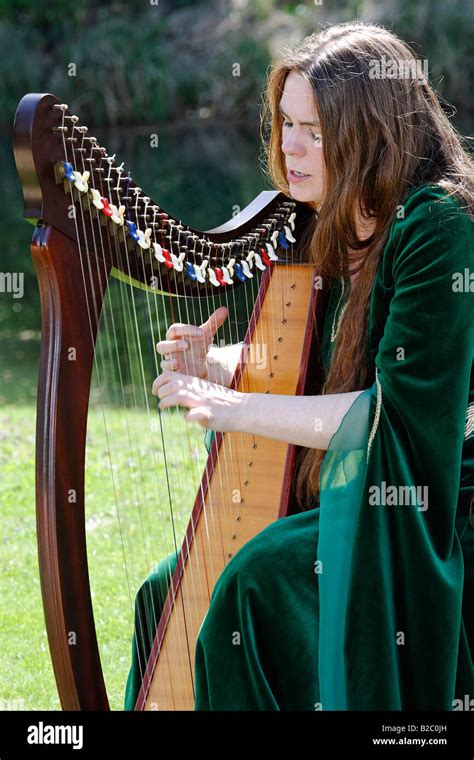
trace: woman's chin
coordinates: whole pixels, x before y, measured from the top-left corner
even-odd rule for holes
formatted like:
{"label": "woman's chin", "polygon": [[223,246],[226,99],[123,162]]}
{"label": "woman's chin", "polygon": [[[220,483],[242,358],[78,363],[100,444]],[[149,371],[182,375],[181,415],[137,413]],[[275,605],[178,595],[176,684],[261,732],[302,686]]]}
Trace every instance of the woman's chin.
{"label": "woman's chin", "polygon": [[296,200],[303,202],[311,202],[319,205],[322,201],[320,194],[316,192],[308,186],[304,187],[305,183],[289,183],[289,192],[291,196]]}

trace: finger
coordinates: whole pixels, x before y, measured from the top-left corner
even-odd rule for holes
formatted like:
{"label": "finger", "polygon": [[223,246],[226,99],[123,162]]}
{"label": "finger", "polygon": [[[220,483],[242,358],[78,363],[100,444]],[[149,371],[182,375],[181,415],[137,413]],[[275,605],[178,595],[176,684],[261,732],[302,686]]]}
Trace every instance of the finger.
{"label": "finger", "polygon": [[162,392],[162,388],[164,387],[164,384],[162,380],[162,375],[159,376],[159,377],[154,380],[152,387],[152,395],[157,396],[161,396]]}
{"label": "finger", "polygon": [[166,383],[159,386],[154,384],[152,390],[153,395],[154,395],[161,399],[168,397],[172,395],[177,395],[178,391],[173,383]]}
{"label": "finger", "polygon": [[170,340],[168,341],[161,341],[156,344],[157,353],[158,352],[165,356],[174,353],[187,350],[189,347],[188,341],[184,340]]}
{"label": "finger", "polygon": [[158,390],[169,383],[175,389],[181,389],[186,387],[189,383],[198,378],[182,373],[175,371],[165,370],[153,381],[152,388],[152,395],[158,395]]}
{"label": "finger", "polygon": [[201,327],[184,323],[175,323],[169,327],[166,333],[166,339],[169,340],[176,339],[182,337],[202,337],[202,331]]}
{"label": "finger", "polygon": [[161,398],[160,402],[157,404],[160,410],[174,406],[177,406],[191,408],[201,401],[199,397],[191,393],[185,389],[181,389],[180,391],[172,393]]}
{"label": "finger", "polygon": [[225,306],[220,307],[214,312],[210,316],[206,322],[201,325],[202,330],[206,333],[206,338],[212,339],[219,328],[224,323],[228,316],[228,310]]}
{"label": "finger", "polygon": [[161,374],[153,381],[152,388],[152,395],[158,395],[158,392],[162,387],[171,382],[176,382],[185,376],[173,371],[166,370]]}
{"label": "finger", "polygon": [[179,366],[178,363],[179,362],[175,359],[168,359],[160,361],[160,365],[161,369],[165,371],[168,370],[172,371],[174,369]]}
{"label": "finger", "polygon": [[184,419],[189,422],[197,422],[204,427],[209,423],[211,415],[209,410],[204,407],[197,407],[192,409],[184,415]]}

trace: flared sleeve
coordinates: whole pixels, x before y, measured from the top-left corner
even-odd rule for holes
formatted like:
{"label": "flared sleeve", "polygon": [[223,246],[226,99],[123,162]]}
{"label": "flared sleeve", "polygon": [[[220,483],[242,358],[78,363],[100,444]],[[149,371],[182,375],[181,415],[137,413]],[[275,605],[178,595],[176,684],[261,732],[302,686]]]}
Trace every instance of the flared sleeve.
{"label": "flared sleeve", "polygon": [[[468,274],[474,271],[474,225],[457,200],[437,186],[419,186],[406,197],[403,218],[393,221],[372,294],[369,331],[375,332],[386,302],[386,319],[374,356],[375,382],[355,400],[331,441],[320,472],[320,528],[318,545],[320,604],[320,633],[318,659],[322,709],[361,710],[453,709],[454,699],[462,699],[465,688],[474,694],[472,658],[463,618],[463,594],[466,558],[461,546],[458,524],[463,448],[469,433],[468,408],[472,393],[474,340],[473,297]],[[462,478],[474,485],[472,470]]]}

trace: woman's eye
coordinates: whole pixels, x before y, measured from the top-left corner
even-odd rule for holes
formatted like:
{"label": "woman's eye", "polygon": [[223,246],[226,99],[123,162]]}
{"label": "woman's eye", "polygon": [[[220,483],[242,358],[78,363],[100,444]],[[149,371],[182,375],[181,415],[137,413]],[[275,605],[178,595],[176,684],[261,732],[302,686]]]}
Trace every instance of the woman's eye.
{"label": "woman's eye", "polygon": [[[321,134],[317,134],[313,133],[311,129],[309,131],[314,140],[316,144],[316,145],[321,146],[322,144],[322,138]],[[283,127],[289,127],[293,126],[291,122],[283,121],[282,126]]]}

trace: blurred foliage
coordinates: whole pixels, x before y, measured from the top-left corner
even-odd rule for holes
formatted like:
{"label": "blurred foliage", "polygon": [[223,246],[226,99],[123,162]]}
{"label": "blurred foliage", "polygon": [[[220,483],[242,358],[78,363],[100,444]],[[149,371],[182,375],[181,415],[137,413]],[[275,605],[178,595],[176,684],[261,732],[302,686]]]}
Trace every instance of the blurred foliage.
{"label": "blurred foliage", "polygon": [[[320,6],[312,0],[163,0],[105,0],[98,5],[92,0],[54,0],[41,4],[25,0],[0,0],[0,44],[4,52],[0,65],[1,128],[9,129],[18,100],[28,91],[54,92],[85,120],[96,125],[145,124],[199,116],[201,107],[209,109],[211,117],[232,118],[258,117],[259,99],[272,51],[287,39],[299,40],[324,24],[359,19],[383,24],[414,45],[420,56],[428,58],[431,76],[441,95],[461,110],[461,122],[469,127],[474,120],[473,92],[465,85],[474,75],[474,41],[471,0],[432,0],[420,3],[415,0],[386,0],[375,7],[366,0],[324,0]],[[235,62],[240,64],[242,74],[236,77],[232,69]],[[70,63],[76,66],[75,75],[71,75]]]}
{"label": "blurred foliage", "polygon": [[[138,113],[150,123],[164,120],[169,114],[169,87],[165,85],[166,63],[161,47],[155,42],[163,33],[163,22],[159,19],[142,28],[129,22],[121,16],[111,16],[102,20],[100,25],[92,27],[88,33],[86,46],[83,37],[71,36],[66,38],[55,54],[55,64],[49,77],[50,92],[63,94],[68,79],[73,80],[69,88],[76,111],[94,114],[95,124],[136,123]],[[70,61],[75,64],[78,74],[74,77],[65,77]]]}
{"label": "blurred foliage", "polygon": [[413,0],[399,0],[398,7],[399,14],[394,25],[394,30],[401,38],[410,43],[415,51],[422,57],[428,59],[430,79],[438,91],[449,103],[454,105],[460,116],[459,128],[472,133],[474,121],[474,97],[473,88],[468,83],[474,79],[474,14],[471,0],[432,0],[428,3],[418,3]]}
{"label": "blurred foliage", "polygon": [[[99,6],[91,0],[72,2],[57,0],[43,4],[33,4],[27,0],[0,0],[0,44],[9,54],[2,56],[0,64],[0,97],[2,104],[0,127],[10,128],[16,107],[21,97],[27,92],[39,91],[55,93],[75,110],[80,110],[84,121],[92,121],[96,124],[123,124],[152,123],[176,116],[182,105],[171,67],[174,60],[172,44],[165,42],[168,21],[173,14],[196,4],[191,0],[173,0],[172,13],[167,2],[152,4],[151,0],[103,0]],[[182,73],[192,82],[191,65]],[[191,101],[196,92],[194,88],[184,95]],[[75,74],[71,69],[71,64],[75,64]]]}
{"label": "blurred foliage", "polygon": [[[107,17],[128,15],[132,24],[135,17],[143,13],[145,7],[159,7],[160,2],[155,3],[151,0],[109,0],[101,0],[100,5],[94,0],[49,0],[45,3],[33,3],[29,0],[0,0],[0,19],[14,23],[18,23],[45,33],[49,39],[64,29],[73,29],[75,25],[88,27]],[[178,9],[189,6],[196,6],[195,0],[172,0],[173,9]],[[161,0],[161,6],[167,4]]]}

